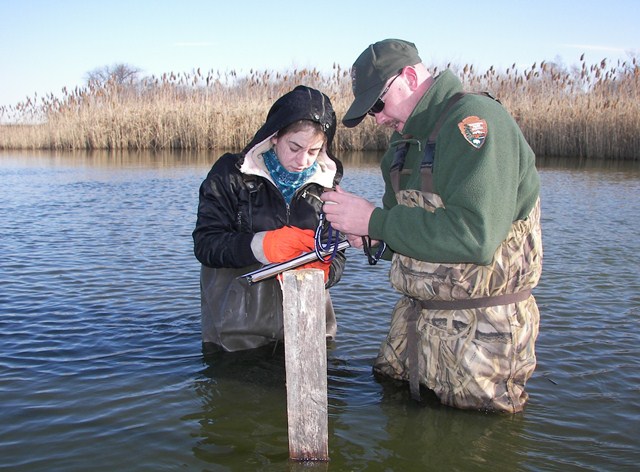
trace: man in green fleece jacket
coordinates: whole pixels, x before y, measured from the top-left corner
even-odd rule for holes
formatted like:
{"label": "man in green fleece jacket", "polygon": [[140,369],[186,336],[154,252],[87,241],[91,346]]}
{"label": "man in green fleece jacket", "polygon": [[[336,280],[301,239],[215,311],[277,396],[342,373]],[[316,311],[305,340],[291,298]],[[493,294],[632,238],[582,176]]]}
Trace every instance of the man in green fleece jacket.
{"label": "man in green fleece jacket", "polygon": [[524,385],[536,368],[535,345],[540,317],[531,289],[537,285],[542,270],[542,247],[540,221],[539,177],[535,167],[535,156],[512,117],[498,102],[486,94],[464,93],[460,80],[448,69],[434,78],[423,64],[413,43],[391,38],[371,45],[357,58],[352,69],[354,100],[342,121],[348,127],[354,127],[370,114],[378,124],[395,130],[381,164],[385,185],[382,208],[340,188],[323,194],[325,214],[335,229],[345,233],[354,248],[386,242],[383,258],[391,260],[390,283],[403,294],[394,309],[389,333],[373,366],[376,374],[408,381],[414,398],[420,399],[420,384],[434,391],[442,403],[459,408],[514,412],[521,412],[528,398]]}

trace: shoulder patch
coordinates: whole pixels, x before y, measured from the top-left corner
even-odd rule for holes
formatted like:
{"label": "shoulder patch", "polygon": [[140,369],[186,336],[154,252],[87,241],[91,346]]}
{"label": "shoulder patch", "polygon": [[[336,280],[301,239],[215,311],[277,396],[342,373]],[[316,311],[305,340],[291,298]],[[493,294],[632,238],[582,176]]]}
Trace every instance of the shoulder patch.
{"label": "shoulder patch", "polygon": [[473,146],[477,149],[480,149],[484,144],[488,131],[488,127],[486,121],[476,116],[469,116],[458,123],[458,128],[465,139]]}

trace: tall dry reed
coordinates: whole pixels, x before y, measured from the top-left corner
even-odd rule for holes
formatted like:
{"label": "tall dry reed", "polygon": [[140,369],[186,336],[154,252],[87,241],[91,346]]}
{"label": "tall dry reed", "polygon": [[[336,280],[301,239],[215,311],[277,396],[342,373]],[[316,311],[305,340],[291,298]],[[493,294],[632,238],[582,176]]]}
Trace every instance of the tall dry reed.
{"label": "tall dry reed", "polygon": [[[63,91],[61,99],[51,95],[31,98],[14,106],[0,107],[0,120],[15,124],[0,126],[0,149],[113,150],[128,149],[225,149],[238,150],[243,148],[263,122],[270,106],[278,97],[300,84],[317,88],[330,96],[339,119],[344,115],[352,99],[349,71],[335,64],[332,73],[322,73],[314,69],[293,70],[283,73],[253,70],[242,76],[233,71],[223,72],[211,70],[203,74],[199,68],[189,73],[170,73],[126,85],[111,82]],[[580,64],[569,69],[553,63],[542,62],[520,71],[514,66],[503,71],[492,68],[478,73],[472,65],[446,65],[459,76],[468,91],[488,91],[497,97],[516,119],[537,155],[616,159],[639,159],[640,142],[640,68],[635,59],[610,66],[606,59],[595,65],[587,65],[582,56]],[[378,150],[387,147],[389,132],[375,126],[372,119],[368,119],[352,130],[339,125],[335,145],[338,150]],[[433,67],[432,71],[437,74],[439,67]]]}

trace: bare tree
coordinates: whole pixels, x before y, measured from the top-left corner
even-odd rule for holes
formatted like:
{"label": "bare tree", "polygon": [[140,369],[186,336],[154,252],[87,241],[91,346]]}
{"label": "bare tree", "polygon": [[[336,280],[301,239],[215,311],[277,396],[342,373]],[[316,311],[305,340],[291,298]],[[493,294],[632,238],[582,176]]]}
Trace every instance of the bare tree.
{"label": "bare tree", "polygon": [[127,86],[135,84],[139,80],[139,76],[142,71],[138,68],[124,63],[118,63],[110,66],[102,66],[86,73],[86,79],[88,85],[105,86],[109,81],[121,86]]}

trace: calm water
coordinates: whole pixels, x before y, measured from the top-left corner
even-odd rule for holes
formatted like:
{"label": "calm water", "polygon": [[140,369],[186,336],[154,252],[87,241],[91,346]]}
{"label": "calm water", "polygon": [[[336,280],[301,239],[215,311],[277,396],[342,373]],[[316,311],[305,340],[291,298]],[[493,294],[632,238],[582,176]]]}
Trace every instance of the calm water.
{"label": "calm water", "polygon": [[[225,356],[204,363],[200,352],[198,264],[192,254],[191,232],[195,221],[198,187],[216,155],[206,156],[0,153],[0,468],[6,470],[142,470],[281,471],[289,469],[284,358],[281,351]],[[349,262],[342,281],[332,292],[340,326],[336,343],[328,350],[329,435],[330,471],[493,470],[638,470],[640,411],[640,241],[640,166],[568,164],[560,160],[540,163],[545,254],[543,278],[536,292],[542,319],[537,349],[539,365],[527,388],[532,398],[524,413],[515,417],[454,410],[427,399],[421,406],[412,402],[406,389],[374,381],[370,367],[386,331],[396,296],[387,281],[388,262],[369,268],[362,253],[348,249]],[[347,162],[344,186],[379,202],[381,185],[376,163],[359,155]]]}

